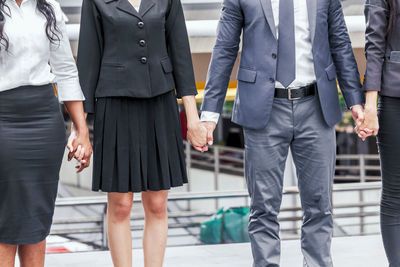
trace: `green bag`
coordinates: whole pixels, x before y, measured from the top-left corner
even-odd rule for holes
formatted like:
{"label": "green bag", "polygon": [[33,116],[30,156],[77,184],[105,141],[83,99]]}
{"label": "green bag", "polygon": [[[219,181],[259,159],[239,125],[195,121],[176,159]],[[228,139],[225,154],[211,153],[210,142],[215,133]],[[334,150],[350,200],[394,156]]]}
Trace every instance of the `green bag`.
{"label": "green bag", "polygon": [[249,212],[250,212],[248,207],[241,207],[237,208],[232,208],[226,209],[222,208],[214,215],[207,221],[201,224],[200,233],[200,240],[204,243],[210,244],[214,244],[228,242],[249,242],[248,229]]}
{"label": "green bag", "polygon": [[214,244],[221,243],[222,241],[223,216],[224,212],[224,208],[221,208],[220,210],[207,221],[201,224],[200,233],[200,239],[203,243],[210,244]]}
{"label": "green bag", "polygon": [[230,208],[225,211],[224,216],[224,223],[223,227],[224,235],[224,241],[227,242],[231,241],[232,242],[249,242],[248,227],[249,216],[250,210],[248,207],[240,207],[236,208]]}

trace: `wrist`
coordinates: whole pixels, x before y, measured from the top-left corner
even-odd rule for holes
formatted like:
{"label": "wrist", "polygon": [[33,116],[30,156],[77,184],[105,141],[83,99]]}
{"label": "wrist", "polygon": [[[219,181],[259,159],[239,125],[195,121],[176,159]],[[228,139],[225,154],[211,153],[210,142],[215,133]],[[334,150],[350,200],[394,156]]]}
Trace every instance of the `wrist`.
{"label": "wrist", "polygon": [[76,133],[77,131],[77,135],[82,136],[88,136],[89,134],[89,130],[87,126],[86,125],[79,127],[77,127],[76,125],[74,126]]}
{"label": "wrist", "polygon": [[195,129],[199,126],[197,125],[201,122],[195,123],[196,122],[192,123],[188,123],[187,127],[189,131],[190,130]]}
{"label": "wrist", "polygon": [[202,122],[210,125],[216,126],[218,124],[214,121],[204,121]]}
{"label": "wrist", "polygon": [[365,112],[376,112],[377,110],[377,105],[376,103],[372,104],[371,103],[367,103],[364,108],[365,110]]}
{"label": "wrist", "polygon": [[361,108],[362,110],[363,106],[362,104],[357,104],[350,107],[351,112],[352,111],[356,110],[360,108]]}
{"label": "wrist", "polygon": [[377,98],[378,94],[377,91],[368,91],[366,94],[366,98],[365,109],[374,110],[376,110],[377,106]]}

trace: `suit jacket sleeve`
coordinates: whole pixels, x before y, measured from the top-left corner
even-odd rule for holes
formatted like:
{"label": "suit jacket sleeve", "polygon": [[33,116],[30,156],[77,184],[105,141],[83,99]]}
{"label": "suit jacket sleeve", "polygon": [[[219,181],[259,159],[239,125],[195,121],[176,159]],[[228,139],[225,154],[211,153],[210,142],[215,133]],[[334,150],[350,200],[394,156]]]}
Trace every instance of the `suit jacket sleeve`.
{"label": "suit jacket sleeve", "polygon": [[348,108],[358,104],[363,104],[363,98],[362,87],[356,61],[354,56],[350,39],[347,30],[340,0],[330,0],[328,22],[329,34],[329,41],[331,50],[331,54],[336,68],[340,87]]}
{"label": "suit jacket sleeve", "polygon": [[95,96],[95,91],[97,86],[99,75],[101,62],[103,41],[100,18],[99,14],[93,0],[83,0],[82,9],[80,34],[79,39],[77,63],[81,87],[85,96],[86,100],[84,103],[85,112],[92,113],[94,112]]}
{"label": "suit jacket sleeve", "polygon": [[184,14],[180,0],[171,0],[171,4],[168,16],[166,22],[166,28],[168,51],[173,67],[173,72],[176,89],[176,93],[178,98],[189,95],[197,95],[197,91],[195,81],[192,61],[190,48],[188,35],[186,27]]}
{"label": "suit jacket sleeve", "polygon": [[389,9],[386,0],[367,0],[365,5],[366,29],[366,41],[365,54],[367,59],[367,63],[364,84],[364,90],[369,91],[380,91],[381,87],[382,71],[386,48],[386,35],[388,24]]}
{"label": "suit jacket sleeve", "polygon": [[201,110],[211,112],[222,113],[224,101],[229,83],[231,73],[238,53],[243,23],[243,14],[240,5],[239,0],[224,0],[220,19],[217,31],[217,39],[214,47],[210,66],[208,72],[204,98]]}

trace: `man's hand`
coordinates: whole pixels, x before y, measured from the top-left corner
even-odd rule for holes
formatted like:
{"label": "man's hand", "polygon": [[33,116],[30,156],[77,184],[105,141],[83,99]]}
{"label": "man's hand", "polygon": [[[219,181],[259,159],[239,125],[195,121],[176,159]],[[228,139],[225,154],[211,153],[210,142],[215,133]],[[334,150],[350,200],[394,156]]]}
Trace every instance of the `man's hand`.
{"label": "man's hand", "polygon": [[212,144],[213,146],[213,134],[215,130],[216,126],[216,124],[215,122],[205,121],[203,124],[207,130],[207,144],[211,146]]}
{"label": "man's hand", "polygon": [[365,118],[364,113],[364,109],[362,105],[360,104],[358,105],[353,106],[351,110],[354,122],[355,122],[356,126],[357,127],[361,126],[364,122]]}

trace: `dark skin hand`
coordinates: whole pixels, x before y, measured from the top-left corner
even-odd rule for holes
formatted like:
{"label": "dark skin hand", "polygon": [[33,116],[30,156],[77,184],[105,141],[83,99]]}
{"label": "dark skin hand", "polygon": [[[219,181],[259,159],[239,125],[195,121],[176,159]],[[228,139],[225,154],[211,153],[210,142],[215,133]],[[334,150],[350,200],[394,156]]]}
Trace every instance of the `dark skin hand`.
{"label": "dark skin hand", "polygon": [[86,122],[86,115],[83,109],[83,105],[81,101],[67,101],[64,103],[71,117],[73,123],[71,129],[71,134],[69,138],[67,147],[70,151],[68,155],[68,161],[70,161],[74,158],[81,164],[76,166],[77,172],[78,174],[90,165],[90,160],[92,153],[92,146],[90,142],[89,135],[89,131]]}

